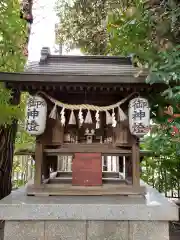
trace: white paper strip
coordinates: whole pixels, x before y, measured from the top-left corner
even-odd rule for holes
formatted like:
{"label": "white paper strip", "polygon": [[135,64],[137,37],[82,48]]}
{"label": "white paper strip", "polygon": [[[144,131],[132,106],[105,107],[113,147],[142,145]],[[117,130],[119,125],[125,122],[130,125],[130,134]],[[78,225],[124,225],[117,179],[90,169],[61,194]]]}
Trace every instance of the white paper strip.
{"label": "white paper strip", "polygon": [[118,113],[120,122],[121,121],[125,121],[127,118],[127,116],[124,112],[119,106],[118,109]]}
{"label": "white paper strip", "polygon": [[112,118],[109,112],[107,110],[106,112],[106,125],[112,124]]}
{"label": "white paper strip", "polygon": [[55,104],[52,110],[49,115],[49,118],[54,119],[58,118],[57,117],[57,107]]}
{"label": "white paper strip", "polygon": [[64,126],[66,121],[65,116],[65,109],[64,108],[62,109],[60,115],[61,113],[61,122],[62,126]]}
{"label": "white paper strip", "polygon": [[82,110],[80,109],[78,116],[79,120],[80,126],[82,126],[84,122]]}
{"label": "white paper strip", "polygon": [[88,111],[84,122],[88,124],[92,124],[92,120],[91,113],[88,109]]}
{"label": "white paper strip", "polygon": [[115,116],[115,113],[113,108],[112,119],[112,127],[116,127],[117,123]]}
{"label": "white paper strip", "polygon": [[74,111],[72,109],[69,120],[69,125],[75,125],[76,123],[76,119],[74,113]]}
{"label": "white paper strip", "polygon": [[99,111],[96,111],[95,117],[96,119],[96,129],[99,129],[100,127],[100,120]]}

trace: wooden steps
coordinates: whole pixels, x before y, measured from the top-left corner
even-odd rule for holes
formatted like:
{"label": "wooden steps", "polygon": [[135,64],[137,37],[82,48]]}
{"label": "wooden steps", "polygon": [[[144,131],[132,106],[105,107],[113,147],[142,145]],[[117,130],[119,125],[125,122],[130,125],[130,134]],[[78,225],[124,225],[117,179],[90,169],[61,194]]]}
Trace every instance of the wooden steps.
{"label": "wooden steps", "polygon": [[[120,177],[118,172],[103,172],[102,174],[102,178],[103,184],[127,184],[127,182],[123,179]],[[57,172],[56,176],[53,178],[49,179],[48,184],[72,184],[72,172]]]}
{"label": "wooden steps", "polygon": [[[72,178],[70,177],[56,177],[58,178],[50,179],[48,183],[49,184],[64,184],[69,183],[67,184],[72,184]],[[119,178],[102,178],[103,185],[104,184],[126,184],[126,181]]]}
{"label": "wooden steps", "polygon": [[105,184],[101,186],[73,186],[70,184],[41,184],[43,185],[36,187],[38,186],[31,185],[27,186],[27,195],[32,196],[62,196],[93,196],[114,195],[119,195],[123,196],[132,195],[144,195],[146,191],[146,189],[143,185],[143,187],[135,187],[135,189],[132,185],[118,184],[120,185],[114,184]]}
{"label": "wooden steps", "polygon": [[72,172],[62,171],[58,171],[56,177],[62,177],[60,178],[67,177],[71,177],[72,179]]}
{"label": "wooden steps", "polygon": [[119,173],[109,172],[103,172],[103,182],[102,186],[73,186],[72,183],[72,173],[70,172],[58,172],[56,173],[51,174],[51,178],[44,181],[41,185],[37,186],[33,184],[28,184],[27,189],[27,195],[32,196],[88,196],[101,196],[110,195],[108,196],[115,195],[127,196],[129,195],[144,196],[144,195],[146,191],[145,187],[139,186],[134,187],[133,185],[124,180],[119,177],[118,179]]}
{"label": "wooden steps", "polygon": [[[102,177],[105,178],[119,178],[119,172],[102,172]],[[72,177],[72,172],[68,172],[58,171],[56,177],[63,177],[61,178],[66,177]]]}

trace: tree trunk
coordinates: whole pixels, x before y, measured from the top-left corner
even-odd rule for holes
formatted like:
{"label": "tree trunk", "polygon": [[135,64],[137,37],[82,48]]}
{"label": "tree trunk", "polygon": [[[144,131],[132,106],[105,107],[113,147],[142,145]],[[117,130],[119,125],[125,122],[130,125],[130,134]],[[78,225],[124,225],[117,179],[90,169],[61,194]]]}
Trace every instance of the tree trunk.
{"label": "tree trunk", "polygon": [[[17,129],[17,120],[14,120],[12,124],[7,126],[2,126],[0,129],[0,199],[4,198],[5,197],[11,193],[12,187],[11,177],[12,177],[13,156],[14,150],[14,146]],[[20,97],[20,92],[16,90],[14,90],[12,96],[11,104],[16,105],[19,103]]]}
{"label": "tree trunk", "polygon": [[17,128],[17,122],[13,121],[15,122],[11,125],[6,127],[7,128],[2,127],[0,130],[0,139],[1,143],[0,154],[0,199],[4,198],[5,197],[11,193],[12,185],[11,181],[12,171],[13,160],[14,144]]}
{"label": "tree trunk", "polygon": [[[8,126],[4,127],[4,126],[0,127],[0,199],[4,198],[5,197],[11,193],[12,188],[12,184],[11,180],[12,174],[13,161],[14,145],[16,136],[17,128],[17,120],[14,120],[12,124]],[[24,20],[29,24],[31,25],[33,22],[32,10],[33,0],[23,0],[21,1],[20,18]],[[11,104],[15,105],[20,103],[19,102],[20,98],[20,93],[18,90],[14,90],[12,95],[12,99]],[[30,27],[28,28],[27,29],[27,37],[26,42],[24,48],[24,54],[27,56],[28,53],[26,49],[29,41],[30,29],[31,31]]]}

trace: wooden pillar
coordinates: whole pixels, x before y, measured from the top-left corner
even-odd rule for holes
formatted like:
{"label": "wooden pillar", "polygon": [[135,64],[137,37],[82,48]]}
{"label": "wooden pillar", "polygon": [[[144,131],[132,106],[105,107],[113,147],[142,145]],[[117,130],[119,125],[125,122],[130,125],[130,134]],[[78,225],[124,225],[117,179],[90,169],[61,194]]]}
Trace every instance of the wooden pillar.
{"label": "wooden pillar", "polygon": [[136,141],[135,139],[132,146],[132,166],[133,186],[135,187],[139,187],[140,185],[140,156],[139,145]]}
{"label": "wooden pillar", "polygon": [[128,183],[132,184],[133,176],[133,171],[132,167],[133,169],[132,162],[132,156],[125,156],[125,167],[124,172],[125,178],[128,182]]}
{"label": "wooden pillar", "polygon": [[40,186],[42,182],[42,171],[43,157],[44,153],[43,155],[43,144],[38,141],[36,141],[35,157],[35,170],[34,185],[36,186]]}

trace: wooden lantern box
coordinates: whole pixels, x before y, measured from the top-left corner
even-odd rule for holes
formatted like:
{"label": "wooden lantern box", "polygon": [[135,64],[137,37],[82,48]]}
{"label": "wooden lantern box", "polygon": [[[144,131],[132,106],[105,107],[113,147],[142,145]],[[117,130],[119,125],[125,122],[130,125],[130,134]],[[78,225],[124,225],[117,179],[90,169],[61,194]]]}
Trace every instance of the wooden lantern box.
{"label": "wooden lantern box", "polygon": [[[140,194],[144,194],[145,190],[140,184],[140,152],[138,139],[130,134],[128,120],[122,122],[118,122],[115,128],[106,124],[104,113],[100,114],[101,126],[98,130],[95,129],[94,120],[95,116],[92,114],[92,124],[84,124],[80,129],[77,123],[74,127],[66,123],[64,127],[58,118],[51,120],[48,116],[53,107],[51,102],[42,95],[47,102],[48,110],[45,132],[36,138],[35,163],[35,177],[33,185],[28,186],[27,191],[27,195],[37,195],[41,194],[52,195],[108,195],[115,194],[119,195]],[[150,95],[154,91],[158,90],[157,86],[150,86],[145,83],[145,76],[133,77],[138,70],[133,67],[129,58],[94,56],[55,56],[51,55],[48,48],[43,48],[41,54],[41,59],[39,63],[30,64],[24,73],[1,73],[1,78],[5,82],[7,87],[13,89],[18,89],[22,92],[28,92],[32,95],[42,92],[53,98],[68,104],[91,104],[99,106],[107,106],[115,103],[125,98],[134,92],[138,92],[142,96]],[[119,169],[114,172],[106,172],[102,171],[102,157],[104,160],[108,156],[115,156],[118,163]],[[72,157],[72,171],[64,172],[60,167],[62,159],[66,156]],[[123,110],[127,115],[128,105],[128,100],[121,105]],[[124,175],[119,173],[121,168],[124,168]],[[66,111],[66,118],[69,118],[70,112]],[[78,123],[77,113],[74,114]]]}

